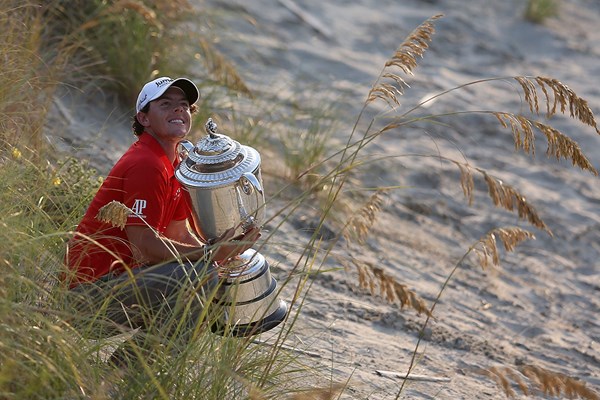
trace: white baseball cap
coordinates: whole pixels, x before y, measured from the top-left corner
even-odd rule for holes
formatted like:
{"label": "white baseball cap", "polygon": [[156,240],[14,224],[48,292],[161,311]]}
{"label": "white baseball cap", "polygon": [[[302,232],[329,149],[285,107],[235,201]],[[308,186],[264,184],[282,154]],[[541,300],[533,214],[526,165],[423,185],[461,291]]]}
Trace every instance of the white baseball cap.
{"label": "white baseball cap", "polygon": [[138,96],[136,104],[136,112],[140,111],[150,102],[159,98],[169,87],[174,86],[182,89],[186,95],[190,105],[194,104],[199,98],[199,91],[195,84],[191,80],[184,78],[173,79],[169,77],[161,77],[145,84]]}

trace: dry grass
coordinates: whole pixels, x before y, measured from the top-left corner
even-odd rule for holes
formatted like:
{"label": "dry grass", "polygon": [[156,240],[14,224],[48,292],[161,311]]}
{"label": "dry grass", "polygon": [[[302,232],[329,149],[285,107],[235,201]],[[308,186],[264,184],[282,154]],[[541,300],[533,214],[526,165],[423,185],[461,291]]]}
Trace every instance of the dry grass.
{"label": "dry grass", "polygon": [[105,205],[99,209],[97,215],[94,217],[99,221],[107,223],[114,227],[118,227],[122,230],[125,228],[127,221],[128,216],[134,212],[122,203],[113,200]]}
{"label": "dry grass", "polygon": [[474,180],[472,171],[479,173],[483,178],[488,188],[488,194],[495,206],[500,207],[512,212],[516,210],[520,219],[528,221],[531,225],[552,235],[551,231],[540,217],[534,206],[527,201],[526,197],[513,187],[494,177],[484,170],[479,168],[473,168],[464,163],[452,160],[453,163],[459,168],[460,174],[460,183],[464,194],[470,204],[472,204],[474,197]]}
{"label": "dry grass", "polygon": [[355,239],[360,244],[364,244],[376,220],[377,214],[382,210],[384,190],[378,190],[372,194],[363,206],[356,211],[352,213],[343,231],[344,238],[349,241]]}
{"label": "dry grass", "polygon": [[594,391],[586,386],[586,384],[578,379],[570,377],[564,374],[551,371],[535,365],[523,365],[515,369],[505,366],[495,367],[491,367],[487,369],[476,369],[475,372],[488,377],[495,381],[498,386],[503,390],[507,397],[516,397],[516,392],[512,386],[516,386],[525,396],[534,395],[536,391],[542,393],[547,396],[551,396],[559,398],[595,400],[600,400],[600,396]]}
{"label": "dry grass", "polygon": [[[416,310],[418,314],[423,313],[428,316],[432,315],[425,301],[406,285],[399,282],[391,275],[385,272],[383,268],[374,265],[370,263],[361,261],[352,257],[351,262],[358,274],[358,283],[360,288],[365,289],[372,295],[379,295],[390,303],[399,303],[402,308],[408,307]],[[356,241],[360,244],[364,244],[372,228],[376,221],[377,215],[382,211],[385,190],[377,190],[360,208],[349,213],[350,217],[343,229],[342,233],[346,240],[351,241]]]}
{"label": "dry grass", "polygon": [[545,135],[548,143],[546,154],[559,159],[571,160],[572,164],[597,176],[598,172],[584,154],[579,146],[575,141],[549,125],[537,121],[533,121],[521,115],[516,115],[511,113],[499,112],[493,112],[503,127],[509,127],[512,131],[516,149],[523,149],[526,153],[535,154],[534,133],[534,128],[536,128]]}
{"label": "dry grass", "polygon": [[408,75],[412,75],[414,69],[418,66],[417,58],[421,58],[428,48],[428,43],[432,41],[432,37],[435,32],[434,22],[443,16],[437,15],[427,20],[414,30],[400,45],[394,54],[386,63],[383,71],[380,75],[376,83],[369,92],[367,98],[367,104],[379,99],[386,101],[392,108],[400,104],[398,97],[403,95],[404,89],[410,87],[407,83],[401,76],[391,71],[396,68]]}
{"label": "dry grass", "polygon": [[400,303],[402,309],[406,307],[416,310],[420,314],[422,313],[432,318],[432,314],[426,303],[415,291],[411,290],[405,285],[399,282],[392,276],[388,274],[380,267],[375,266],[370,263],[352,259],[352,262],[358,273],[359,287],[366,289],[373,295],[378,294],[391,303]]}
{"label": "dry grass", "polygon": [[536,211],[526,199],[526,198],[515,189],[509,185],[505,184],[501,181],[482,171],[486,182],[488,186],[489,195],[496,206],[502,207],[510,211],[517,210],[519,218],[528,220],[533,226],[546,231],[550,234],[552,233],[538,215]]}
{"label": "dry grass", "polygon": [[10,0],[0,0],[0,55],[0,79],[5,83],[0,89],[0,151],[9,146],[18,147],[37,155],[44,147],[43,130],[47,112],[50,108],[54,91],[59,81],[73,71],[70,61],[72,54],[72,48],[66,45],[57,45],[59,51],[49,51],[44,34],[46,27],[40,6],[26,2]]}
{"label": "dry grass", "polygon": [[539,114],[539,107],[538,94],[536,88],[536,84],[542,92],[544,96],[542,103],[546,105],[546,117],[549,118],[557,113],[558,108],[563,115],[568,110],[570,116],[595,129],[596,133],[600,134],[593,113],[586,100],[581,98],[571,89],[566,85],[556,79],[538,76],[533,78],[520,76],[515,78],[521,86],[525,95],[525,99],[533,113]]}
{"label": "dry grass", "polygon": [[490,265],[490,258],[493,266],[498,266],[500,262],[499,254],[497,244],[497,239],[501,241],[506,251],[512,251],[522,242],[526,240],[535,239],[535,237],[531,232],[518,228],[514,227],[512,228],[498,228],[489,232],[482,238],[478,242],[474,249],[476,253],[479,257],[480,265],[484,268]]}

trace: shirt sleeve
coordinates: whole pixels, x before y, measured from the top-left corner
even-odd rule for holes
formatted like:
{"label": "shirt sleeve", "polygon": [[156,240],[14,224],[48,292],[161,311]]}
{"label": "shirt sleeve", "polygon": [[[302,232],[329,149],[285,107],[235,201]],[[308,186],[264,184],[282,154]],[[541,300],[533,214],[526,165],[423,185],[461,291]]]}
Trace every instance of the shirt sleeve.
{"label": "shirt sleeve", "polygon": [[164,167],[158,165],[139,163],[131,167],[124,178],[123,186],[124,194],[124,204],[130,208],[134,212],[128,216],[127,225],[149,225],[162,233],[165,227],[160,226],[163,220],[163,215],[165,211],[165,204],[168,200],[170,196],[170,188]]}

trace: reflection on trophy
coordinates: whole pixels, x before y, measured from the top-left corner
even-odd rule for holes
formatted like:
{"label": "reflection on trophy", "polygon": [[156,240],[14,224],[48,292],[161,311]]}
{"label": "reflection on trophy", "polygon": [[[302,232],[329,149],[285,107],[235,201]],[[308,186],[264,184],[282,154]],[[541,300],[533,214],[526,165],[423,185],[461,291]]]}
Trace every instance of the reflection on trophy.
{"label": "reflection on trophy", "polygon": [[[197,232],[205,242],[211,243],[229,229],[235,228],[235,235],[241,234],[253,226],[260,226],[265,218],[265,201],[260,170],[260,156],[256,149],[243,145],[222,134],[217,134],[217,125],[209,118],[205,126],[208,135],[202,138],[195,146],[187,140],[178,143],[181,161],[174,175],[185,189],[193,212],[192,218]],[[219,320],[212,329],[220,333],[228,332],[236,336],[248,336],[270,330],[284,320],[289,308],[284,301],[277,298],[277,282],[271,275],[268,263],[262,255],[254,249],[250,249],[219,267],[220,284],[214,302],[215,306],[222,308]]]}

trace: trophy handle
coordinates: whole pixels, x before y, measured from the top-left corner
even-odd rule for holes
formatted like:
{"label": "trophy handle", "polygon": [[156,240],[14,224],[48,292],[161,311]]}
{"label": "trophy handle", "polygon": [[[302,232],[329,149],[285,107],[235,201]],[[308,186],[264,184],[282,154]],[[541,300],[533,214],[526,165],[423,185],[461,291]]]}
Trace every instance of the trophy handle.
{"label": "trophy handle", "polygon": [[254,174],[247,172],[242,174],[238,181],[239,183],[235,188],[237,196],[238,209],[242,220],[242,229],[245,231],[256,225],[256,219],[248,213],[245,207],[241,195],[240,190],[247,195],[251,195],[256,190],[261,195],[263,194],[263,190],[261,184]]}
{"label": "trophy handle", "polygon": [[183,140],[178,143],[177,147],[177,151],[179,159],[179,162],[181,162],[186,158],[187,158],[190,152],[194,150],[194,146],[193,143],[187,140]]}
{"label": "trophy handle", "polygon": [[244,172],[239,179],[242,189],[246,195],[251,194],[253,189],[257,190],[261,194],[263,194],[263,190],[261,185],[259,181],[253,173],[249,172]]}

